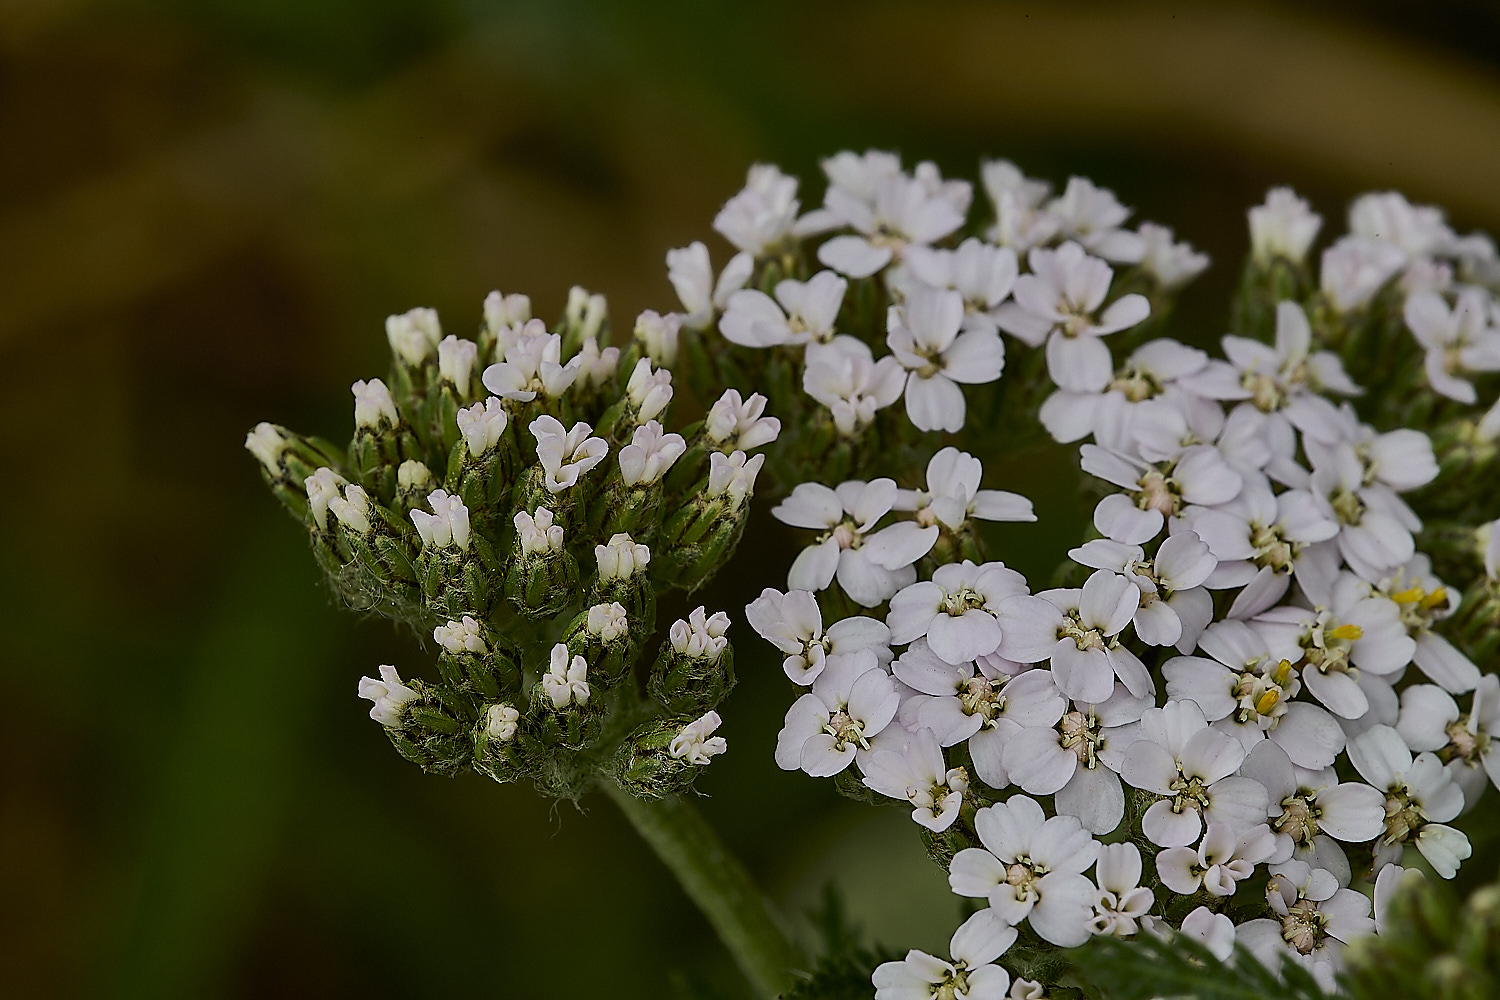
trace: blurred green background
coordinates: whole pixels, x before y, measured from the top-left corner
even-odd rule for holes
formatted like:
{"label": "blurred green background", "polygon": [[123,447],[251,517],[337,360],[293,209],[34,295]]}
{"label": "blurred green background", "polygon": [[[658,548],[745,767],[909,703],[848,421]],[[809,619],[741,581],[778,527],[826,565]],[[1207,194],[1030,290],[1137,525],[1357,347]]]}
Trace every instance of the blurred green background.
{"label": "blurred green background", "polygon": [[[451,331],[469,334],[487,290],[525,291],[549,318],[574,282],[608,294],[618,324],[644,308],[673,306],[662,255],[696,237],[728,256],[708,224],[752,160],[771,159],[806,178],[805,205],[820,197],[817,157],[845,147],[885,146],[974,178],[979,155],[1005,155],[1054,182],[1084,172],[1214,256],[1216,266],[1182,299],[1178,335],[1205,342],[1221,333],[1243,242],[1243,211],[1273,183],[1292,182],[1335,224],[1356,191],[1387,186],[1448,207],[1458,228],[1500,231],[1500,15],[1490,3],[1219,4],[755,4],[325,0],[10,0],[0,5],[0,449],[9,501],[0,566],[0,994],[13,997],[663,997],[697,984],[709,995],[743,996],[726,952],[605,799],[555,808],[524,789],[426,777],[399,759],[354,694],[356,678],[385,661],[415,672],[425,660],[411,639],[332,607],[298,530],[263,489],[241,438],[261,418],[340,440],[350,431],[349,382],[386,370],[382,317],[418,304],[438,307]],[[821,782],[776,771],[770,755],[790,689],[741,623],[742,683],[724,711],[731,750],[700,782],[704,809],[788,913],[805,913],[830,878],[841,882],[855,919],[891,946],[942,948],[959,911],[902,810],[853,806]],[[1042,523],[1006,533],[1006,561],[1044,575],[1076,534],[1081,505],[1065,458],[991,473],[1037,498]],[[735,614],[766,583],[779,583],[792,551],[762,512],[757,538],[704,599]],[[1493,876],[1497,839],[1472,833],[1478,847],[1466,877]]]}

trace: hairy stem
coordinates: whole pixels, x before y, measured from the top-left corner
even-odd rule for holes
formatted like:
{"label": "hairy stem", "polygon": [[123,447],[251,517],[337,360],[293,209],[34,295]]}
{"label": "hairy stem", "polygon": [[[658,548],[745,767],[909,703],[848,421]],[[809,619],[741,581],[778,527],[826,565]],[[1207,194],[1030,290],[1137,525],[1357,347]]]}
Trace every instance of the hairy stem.
{"label": "hairy stem", "polygon": [[710,922],[757,992],[764,997],[774,997],[792,986],[792,970],[805,966],[805,959],[783,931],[768,902],[752,882],[742,863],[733,855],[695,807],[677,796],[655,801],[638,799],[610,780],[600,784]]}

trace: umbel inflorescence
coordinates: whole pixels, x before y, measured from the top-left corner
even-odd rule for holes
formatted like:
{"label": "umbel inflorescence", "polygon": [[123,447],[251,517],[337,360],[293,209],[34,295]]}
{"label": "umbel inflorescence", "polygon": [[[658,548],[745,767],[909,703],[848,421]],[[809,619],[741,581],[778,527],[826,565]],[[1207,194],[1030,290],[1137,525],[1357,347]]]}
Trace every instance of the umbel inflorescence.
{"label": "umbel inflorescence", "polygon": [[[1287,188],[1250,211],[1251,244],[1220,356],[1160,335],[1175,292],[1209,263],[1164,227],[1129,220],[1114,194],[1075,176],[1059,195],[1003,160],[983,164],[984,209],[972,212],[973,186],[878,151],[829,158],[823,206],[802,213],[796,179],[757,165],[713,225],[739,252],[717,273],[701,242],[666,255],[681,312],[641,314],[627,343],[612,347],[603,299],[575,289],[563,320],[549,330],[521,296],[490,295],[476,340],[443,337],[430,310],[390,318],[391,376],[354,385],[356,430],[348,451],[263,423],[247,439],[276,495],[304,522],[332,586],[353,607],[378,611],[434,637],[438,680],[402,680],[390,666],[360,688],[402,754],[431,770],[533,780],[544,794],[574,796],[604,780],[646,799],[681,792],[724,745],[715,708],[733,683],[727,615],[699,610],[655,636],[657,595],[700,586],[734,554],[763,462],[775,517],[806,535],[785,582],[745,608],[747,623],[778,650],[795,691],[774,759],[869,801],[905,801],[956,895],[976,901],[945,959],[917,952],[873,971],[877,997],[1044,997],[1073,975],[1064,952],[1097,936],[1189,935],[1223,958],[1239,943],[1274,968],[1288,958],[1332,990],[1345,942],[1377,931],[1386,899],[1414,858],[1450,878],[1471,850],[1456,821],[1500,774],[1490,739],[1500,725],[1496,507],[1500,406],[1480,407],[1500,382],[1500,255],[1485,236],[1457,237],[1438,212],[1387,193],[1357,199],[1345,234],[1310,262],[1323,220]],[[1055,442],[1074,443],[1098,506],[1048,590],[987,553],[985,522],[1035,520],[1025,497],[984,486],[982,458],[1014,452],[1040,426]],[[712,405],[703,417],[669,432],[675,377]]]}

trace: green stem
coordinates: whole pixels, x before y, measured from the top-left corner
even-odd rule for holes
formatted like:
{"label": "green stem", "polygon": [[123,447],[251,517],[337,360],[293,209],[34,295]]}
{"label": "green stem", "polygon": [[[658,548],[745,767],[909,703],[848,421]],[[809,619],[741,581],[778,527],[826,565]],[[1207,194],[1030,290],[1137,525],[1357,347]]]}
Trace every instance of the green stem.
{"label": "green stem", "polygon": [[765,898],[754,885],[745,869],[694,806],[676,796],[656,801],[638,799],[613,782],[605,781],[601,785],[707,918],[757,992],[764,997],[775,997],[792,986],[792,969],[805,967],[805,959],[786,935]]}

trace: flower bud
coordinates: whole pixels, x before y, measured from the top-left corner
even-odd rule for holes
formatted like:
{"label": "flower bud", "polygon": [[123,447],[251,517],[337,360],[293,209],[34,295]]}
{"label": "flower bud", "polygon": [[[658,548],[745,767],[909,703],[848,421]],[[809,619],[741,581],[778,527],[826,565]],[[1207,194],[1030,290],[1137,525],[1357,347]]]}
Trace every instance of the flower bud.
{"label": "flower bud", "polygon": [[628,617],[625,608],[617,602],[606,604],[598,604],[590,607],[586,613],[586,629],[588,634],[602,643],[612,643],[629,633]]}
{"label": "flower bud", "polygon": [[382,380],[377,378],[367,381],[362,380],[354,382],[351,388],[355,401],[354,421],[356,428],[368,428],[373,430],[394,427],[400,422],[399,414],[388,388]]}
{"label": "flower bud", "polygon": [[682,316],[671,313],[664,317],[652,310],[646,310],[638,316],[634,330],[635,339],[640,343],[644,354],[660,367],[669,368],[676,364]]}
{"label": "flower bud", "polygon": [[686,726],[669,745],[669,756],[693,765],[702,766],[710,763],[712,757],[726,752],[727,744],[725,738],[712,736],[722,723],[717,712],[710,711]]}
{"label": "flower bud", "polygon": [[710,471],[705,495],[710,499],[723,498],[727,503],[727,510],[731,512],[737,510],[746,498],[752,494],[756,477],[764,462],[764,453],[748,459],[743,451],[737,451],[727,456],[722,453],[716,452],[710,455]]}
{"label": "flower bud", "polygon": [[620,533],[611,537],[608,545],[595,545],[595,554],[598,566],[598,578],[601,584],[617,580],[628,581],[638,572],[643,573],[650,560],[651,553],[646,545],[634,542],[628,534]]}
{"label": "flower bud", "polygon": [[330,501],[339,496],[339,488],[346,484],[345,480],[331,469],[323,466],[305,480],[309,512],[319,530],[327,531],[327,513]]}
{"label": "flower bud", "polygon": [[438,354],[440,378],[453,385],[461,396],[468,397],[471,384],[472,372],[477,359],[478,345],[472,341],[460,339],[450,335],[442,340],[438,346]]}
{"label": "flower bud", "polygon": [[260,422],[245,438],[245,448],[263,464],[268,474],[274,478],[278,477],[282,474],[281,457],[289,446],[289,440],[276,425],[266,422]]}
{"label": "flower bud", "polygon": [[437,347],[442,337],[440,321],[437,312],[430,308],[415,308],[404,314],[389,316],[386,321],[386,334],[394,355],[401,362],[411,367],[420,367]]}
{"label": "flower bud", "polygon": [[358,683],[358,697],[373,701],[370,717],[387,728],[400,728],[403,724],[404,708],[420,697],[418,692],[404,684],[394,666],[382,664],[379,668],[380,680],[363,676]]}
{"label": "flower bud", "polygon": [[433,632],[433,639],[451,654],[467,653],[484,654],[489,653],[489,648],[482,636],[481,629],[477,621],[472,616],[465,616],[460,620],[437,626]]}
{"label": "flower bud", "polygon": [[419,510],[411,510],[410,515],[425,547],[441,548],[455,546],[461,551],[467,551],[470,543],[469,513],[467,507],[457,497],[451,497],[445,490],[437,489],[426,498],[434,511],[430,514]]}
{"label": "flower bud", "polygon": [[420,507],[423,499],[431,492],[436,484],[428,467],[422,462],[415,460],[406,460],[397,469],[397,489],[395,501],[395,508],[409,510]]}
{"label": "flower bud", "polygon": [[505,327],[520,325],[531,319],[531,303],[529,297],[523,294],[502,295],[499,291],[491,291],[486,297],[483,303],[483,312],[485,327],[493,334]]}
{"label": "flower bud", "polygon": [[509,418],[501,401],[494,396],[458,411],[456,415],[456,423],[471,458],[476,460],[499,444],[508,425]]}
{"label": "flower bud", "polygon": [[561,640],[573,654],[583,656],[589,665],[589,676],[598,687],[607,689],[624,677],[636,660],[640,651],[639,642],[633,632],[644,632],[644,622],[632,623],[626,607],[617,601],[596,603],[575,617],[564,630]]}
{"label": "flower bud", "polygon": [[766,397],[756,392],[742,402],[741,395],[737,390],[729,389],[711,407],[704,423],[704,432],[709,441],[720,451],[731,452],[738,450],[747,452],[775,441],[779,435],[781,424],[776,417],[761,417],[767,402]]}
{"label": "flower bud", "polygon": [[601,350],[595,338],[586,338],[578,355],[581,360],[579,377],[587,387],[597,390],[614,378],[618,368],[620,357],[620,348],[611,346]]}
{"label": "flower bud", "polygon": [[664,411],[672,399],[673,391],[670,371],[660,367],[653,372],[651,358],[643,357],[637,363],[627,384],[627,396],[635,411],[635,420],[642,423],[657,417]]}
{"label": "flower bud", "polygon": [[591,294],[580,286],[574,286],[570,289],[565,310],[564,323],[570,334],[577,337],[580,343],[589,339],[597,339],[599,332],[607,316],[607,301],[603,295]]}
{"label": "flower bud", "polygon": [[1296,265],[1304,264],[1306,256],[1321,227],[1322,218],[1311,210],[1309,203],[1286,186],[1269,190],[1265,203],[1248,210],[1252,257],[1263,269],[1279,256]]}
{"label": "flower bud", "polygon": [[561,525],[555,524],[552,511],[545,507],[538,507],[534,516],[518,510],[513,520],[519,536],[519,550],[524,556],[545,555],[561,551],[564,544],[564,530]]}
{"label": "flower bud", "polygon": [[369,499],[364,489],[354,483],[345,487],[343,496],[333,495],[327,499],[327,508],[347,529],[357,535],[366,535],[371,532],[370,507]]}
{"label": "flower bud", "polygon": [[552,494],[560,493],[577,483],[581,475],[602,462],[608,451],[608,445],[603,439],[590,436],[592,429],[588,423],[578,422],[570,429],[564,430],[563,425],[554,417],[545,414],[532,421],[529,428],[537,443],[537,455],[544,473],[543,481],[547,491]]}
{"label": "flower bud", "polygon": [[705,762],[726,749],[724,739],[708,735],[719,725],[715,714],[690,721],[687,717],[651,721],[641,726],[631,734],[616,753],[611,768],[617,781],[636,798],[655,799],[688,792]]}
{"label": "flower bud", "polygon": [[620,450],[619,461],[623,483],[628,486],[656,484],[686,450],[686,444],[681,435],[665,432],[660,423],[650,420],[635,430],[631,443]]}
{"label": "flower bud", "polygon": [[520,714],[518,710],[507,704],[497,704],[489,707],[485,717],[485,732],[492,739],[502,742],[513,740],[517,731]]}
{"label": "flower bud", "polygon": [[688,619],[675,622],[669,631],[669,640],[652,666],[648,683],[648,693],[674,713],[687,714],[700,713],[720,703],[735,683],[732,650],[725,635],[730,623],[728,616],[721,612],[706,616],[704,607],[699,607],[690,614]]}

